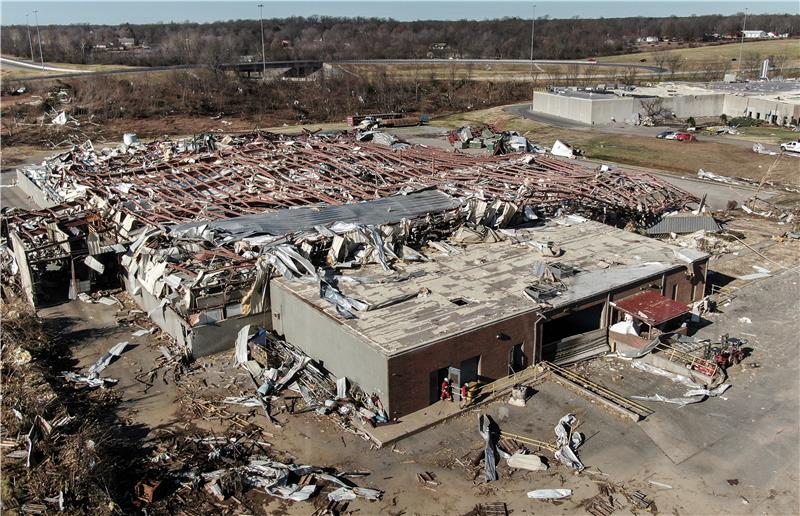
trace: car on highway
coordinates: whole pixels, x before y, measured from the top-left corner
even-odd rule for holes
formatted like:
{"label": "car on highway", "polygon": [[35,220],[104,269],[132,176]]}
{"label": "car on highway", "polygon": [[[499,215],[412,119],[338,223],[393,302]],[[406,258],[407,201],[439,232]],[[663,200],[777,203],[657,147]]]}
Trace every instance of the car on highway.
{"label": "car on highway", "polygon": [[696,141],[696,137],[693,134],[685,132],[680,132],[675,134],[674,139],[678,141],[685,142],[692,142]]}
{"label": "car on highway", "polygon": [[663,139],[674,139],[675,131],[665,131],[656,135],[656,138]]}
{"label": "car on highway", "polygon": [[780,146],[781,151],[785,152],[800,153],[800,140],[796,140],[798,141],[793,141],[782,143]]}

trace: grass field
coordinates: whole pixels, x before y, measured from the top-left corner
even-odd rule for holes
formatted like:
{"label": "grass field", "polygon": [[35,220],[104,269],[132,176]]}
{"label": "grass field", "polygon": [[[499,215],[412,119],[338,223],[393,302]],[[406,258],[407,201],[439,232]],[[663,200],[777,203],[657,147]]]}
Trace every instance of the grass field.
{"label": "grass field", "polygon": [[[471,64],[454,60],[448,63],[391,64],[387,65],[338,65],[344,72],[366,77],[385,75],[398,79],[475,80],[490,80],[523,81],[531,79],[530,65],[491,63]],[[735,43],[663,50],[667,56],[678,54],[685,59],[681,73],[701,72],[708,67],[718,71],[726,67],[735,68],[732,59],[738,59],[740,45]],[[769,56],[785,56],[784,68],[800,68],[800,40],[796,39],[745,42],[742,48],[743,62],[751,64]],[[608,67],[599,67],[588,64],[565,65],[561,64],[534,64],[537,79],[545,81],[579,75],[584,78],[594,77],[599,78],[613,76],[621,79],[626,74],[625,70]],[[627,64],[640,62],[644,59],[643,65],[656,66],[655,52],[648,51],[639,53],[599,57],[598,62]],[[635,73],[641,76],[646,75],[640,70]]]}
{"label": "grass field", "polygon": [[[430,79],[439,80],[510,81],[529,81],[531,76],[531,68],[529,64],[505,64],[495,63],[475,64],[463,63],[455,60],[451,63],[441,64],[420,63],[416,64],[398,64],[384,65],[380,64],[362,65],[336,65],[347,73],[351,73],[364,77],[377,77],[387,73],[391,78],[413,80],[426,80]],[[534,72],[539,80],[555,76],[560,76],[568,72],[566,65],[541,64],[534,64]],[[590,65],[579,66],[581,73],[594,72]]]}
{"label": "grass field", "polygon": [[[600,133],[591,130],[567,129],[557,128],[513,115],[498,107],[490,109],[452,115],[435,119],[431,124],[443,127],[456,128],[465,125],[477,126],[487,123],[499,123],[507,130],[516,130],[532,141],[549,148],[557,138],[583,150],[586,157],[661,170],[682,175],[695,176],[700,168],[722,175],[744,177],[760,180],[777,158],[773,156],[755,154],[747,146],[735,145],[699,135],[696,143],[684,143],[662,140],[647,136]],[[781,157],[769,178],[800,185],[800,158]]]}
{"label": "grass field", "polygon": [[[759,54],[763,59],[770,55],[781,56],[786,56],[785,66],[800,66],[800,39],[778,39],[771,40],[745,42],[742,47],[743,60],[748,55]],[[732,58],[738,59],[741,46],[737,43],[713,45],[692,48],[683,48],[663,51],[670,55],[679,54],[686,59],[687,65],[700,65],[725,61],[730,62]],[[654,64],[654,52],[643,52],[640,53],[600,57],[596,60],[600,62],[631,63],[646,59],[648,64]]]}

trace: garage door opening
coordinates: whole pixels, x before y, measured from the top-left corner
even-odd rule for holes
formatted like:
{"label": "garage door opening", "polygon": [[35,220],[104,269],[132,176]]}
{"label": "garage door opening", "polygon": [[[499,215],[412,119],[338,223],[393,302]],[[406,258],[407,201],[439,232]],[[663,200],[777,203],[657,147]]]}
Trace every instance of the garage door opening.
{"label": "garage door opening", "polygon": [[602,326],[604,303],[599,303],[582,310],[554,319],[546,321],[542,327],[542,360],[560,364],[565,364],[607,352],[608,350],[606,331]]}

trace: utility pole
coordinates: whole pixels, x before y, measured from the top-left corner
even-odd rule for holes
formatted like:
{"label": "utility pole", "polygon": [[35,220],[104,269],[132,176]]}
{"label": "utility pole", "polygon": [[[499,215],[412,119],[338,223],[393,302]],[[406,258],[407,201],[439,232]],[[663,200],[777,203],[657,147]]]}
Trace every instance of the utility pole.
{"label": "utility pole", "polygon": [[747,8],[745,8],[745,12],[744,17],[743,26],[740,44],[739,57],[737,63],[737,80],[738,80],[741,70],[742,54],[745,35],[746,22],[747,16]]}
{"label": "utility pole", "polygon": [[27,34],[28,36],[31,55],[31,61],[35,63],[34,50],[33,52],[32,40],[30,31],[29,20],[29,15],[30,14],[26,13],[26,20]]}
{"label": "utility pole", "polygon": [[38,43],[40,54],[41,65],[43,70],[45,69],[43,59],[42,46],[38,21],[38,10],[34,10],[35,19],[35,23],[36,27]]}
{"label": "utility pole", "polygon": [[533,12],[531,30],[530,62],[531,84],[532,90],[531,113],[533,110],[533,105],[535,92],[534,75],[534,45],[535,23],[535,10],[536,6],[534,3],[533,8]]}
{"label": "utility pole", "polygon": [[259,4],[258,6],[260,10],[260,25],[261,35],[262,57],[262,63],[263,67],[262,72],[262,80],[266,81],[266,63],[265,44],[263,22],[263,10],[264,4]]}

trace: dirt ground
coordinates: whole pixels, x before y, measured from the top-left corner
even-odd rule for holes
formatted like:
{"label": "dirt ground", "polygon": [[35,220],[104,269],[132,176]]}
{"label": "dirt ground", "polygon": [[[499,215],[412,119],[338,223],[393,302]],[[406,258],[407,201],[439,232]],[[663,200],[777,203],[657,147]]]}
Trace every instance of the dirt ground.
{"label": "dirt ground", "polygon": [[[516,514],[576,513],[609,482],[632,492],[638,490],[655,502],[658,512],[677,514],[796,514],[800,507],[796,487],[798,480],[798,357],[793,351],[797,335],[798,279],[797,270],[740,289],[738,297],[712,318],[703,334],[713,337],[722,330],[748,338],[755,349],[751,359],[729,373],[731,389],[725,396],[682,408],[650,403],[655,413],[640,424],[625,420],[550,382],[535,386],[535,392],[525,408],[509,406],[502,400],[479,408],[387,448],[376,449],[358,436],[340,430],[329,418],[312,413],[278,416],[278,427],[254,409],[228,409],[262,428],[273,446],[299,463],[329,466],[341,471],[370,471],[359,483],[386,491],[382,502],[353,501],[347,511],[368,514],[466,514],[480,502],[502,501]],[[73,302],[39,312],[44,317],[58,321],[75,337],[74,352],[78,368],[86,367],[114,343],[127,339],[135,346],[108,367],[104,374],[121,380],[114,388],[124,394],[126,417],[149,428],[148,439],[161,431],[192,427],[215,431],[227,425],[224,417],[190,417],[192,399],[204,399],[217,406],[223,396],[248,392],[247,382],[241,371],[232,366],[232,352],[198,359],[197,371],[176,384],[155,380],[151,388],[133,378],[151,367],[157,354],[158,336],[131,338],[132,327],[118,327],[114,316],[117,308]],[[579,474],[559,464],[545,453],[551,467],[542,473],[513,470],[500,461],[498,482],[485,483],[481,467],[470,467],[470,458],[483,447],[476,425],[479,413],[490,414],[504,431],[547,441],[553,439],[553,426],[566,412],[577,415],[587,440],[578,451],[587,469]],[[602,358],[581,368],[581,373],[625,395],[657,393],[679,397],[680,391],[667,380],[631,369],[627,363]],[[273,514],[310,514],[309,503],[279,501],[251,491],[245,502],[259,512]],[[526,491],[547,488],[572,488],[573,497],[561,502],[539,502],[525,498]],[[421,486],[415,475],[423,472],[433,473],[440,486]],[[220,509],[236,511],[235,501],[219,502]],[[629,504],[619,510],[618,514],[636,514]],[[777,306],[769,301],[780,298],[794,301]],[[753,323],[738,322],[745,313]]]}
{"label": "dirt ground", "polygon": [[[124,395],[123,416],[144,431],[142,447],[156,448],[163,432],[181,433],[191,429],[214,433],[239,424],[256,425],[273,451],[297,463],[332,467],[339,471],[369,472],[356,483],[385,491],[382,502],[368,502],[360,499],[350,503],[346,513],[403,515],[466,514],[482,502],[504,502],[513,514],[543,514],[582,513],[591,499],[611,484],[619,493],[639,491],[655,503],[655,513],[687,514],[798,514],[800,507],[797,486],[800,481],[798,447],[800,440],[800,357],[796,352],[800,304],[800,241],[772,239],[787,228],[774,221],[754,216],[738,216],[728,219],[725,226],[742,232],[749,247],[739,244],[711,261],[718,282],[728,285],[727,299],[697,336],[715,338],[722,332],[748,339],[752,354],[743,364],[729,371],[730,390],[723,396],[682,408],[644,401],[655,413],[638,424],[612,414],[602,407],[548,381],[537,386],[526,407],[513,407],[501,400],[474,409],[447,422],[380,450],[357,434],[342,430],[334,419],[311,412],[296,415],[280,409],[272,422],[259,410],[221,404],[224,396],[249,395],[255,387],[241,368],[234,367],[232,351],[197,359],[189,371],[176,381],[167,368],[157,368],[160,346],[166,342],[159,332],[133,338],[132,332],[151,324],[129,324],[124,317],[137,308],[130,304],[110,306],[75,301],[39,311],[51,327],[58,327],[71,342],[76,371],[87,367],[115,343],[128,340],[130,348],[103,373],[120,381],[112,388]],[[587,469],[577,474],[544,453],[550,469],[540,472],[513,470],[500,460],[498,482],[484,482],[481,467],[471,466],[471,459],[483,446],[476,426],[479,413],[491,415],[503,431],[545,441],[554,439],[553,426],[566,413],[576,414],[587,441],[577,450]],[[578,372],[625,396],[654,394],[681,396],[681,389],[667,380],[635,370],[622,360],[604,358],[580,365]],[[251,490],[241,499],[214,503],[221,513],[253,512],[267,514],[305,515],[314,511],[311,502],[285,502]],[[571,498],[553,503],[527,499],[528,490],[563,487],[574,490]],[[761,265],[775,272],[772,277],[756,281],[737,280],[735,276],[753,272],[752,265]],[[617,493],[618,514],[642,513]],[[432,473],[439,485],[423,486],[416,478],[420,472]],[[286,390],[281,397],[288,400],[297,395]],[[152,377],[146,373],[156,367]]]}

